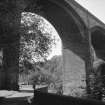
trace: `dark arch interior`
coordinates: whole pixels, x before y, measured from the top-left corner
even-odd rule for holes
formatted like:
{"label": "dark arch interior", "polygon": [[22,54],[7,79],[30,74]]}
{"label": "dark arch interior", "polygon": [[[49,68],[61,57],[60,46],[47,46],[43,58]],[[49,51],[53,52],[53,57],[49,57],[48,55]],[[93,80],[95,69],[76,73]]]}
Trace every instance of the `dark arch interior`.
{"label": "dark arch interior", "polygon": [[104,75],[105,77],[105,63],[104,63],[100,65],[101,67],[101,75]]}
{"label": "dark arch interior", "polygon": [[95,30],[97,31],[92,32],[92,37],[91,35],[92,40],[92,44],[95,50],[97,57],[102,59],[105,60],[105,36],[103,32],[99,30]]}
{"label": "dark arch interior", "polygon": [[[70,50],[81,58],[84,59],[84,54],[83,54],[85,50],[84,49],[85,47],[83,43],[83,39],[79,28],[81,28],[77,25],[80,25],[76,23],[77,21],[80,22],[79,17],[80,16],[75,16],[74,13],[75,13],[73,9],[72,8],[68,8],[70,9],[69,11],[71,12],[68,12],[67,8],[68,10],[67,6],[65,10],[65,8],[64,4],[65,6],[64,2],[62,7],[61,5],[63,4],[58,4],[63,2],[59,2],[57,5],[57,3],[53,3],[53,1],[47,0],[45,1],[39,0],[39,7],[43,7],[41,9],[42,12],[43,10],[44,15],[43,15],[48,21],[52,23],[53,26],[55,27],[59,34],[62,40],[64,47],[69,48]],[[34,9],[33,11],[33,6],[30,6],[24,10],[27,12],[30,11],[30,12],[32,11],[33,13]],[[81,48],[81,52],[80,50]]]}

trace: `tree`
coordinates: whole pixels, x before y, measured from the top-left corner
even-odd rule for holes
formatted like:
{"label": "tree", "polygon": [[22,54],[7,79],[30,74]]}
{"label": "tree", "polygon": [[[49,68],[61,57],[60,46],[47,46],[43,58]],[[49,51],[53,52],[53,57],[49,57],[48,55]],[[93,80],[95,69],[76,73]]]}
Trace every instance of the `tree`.
{"label": "tree", "polygon": [[[33,65],[39,64],[39,62],[43,62],[47,61],[47,57],[49,56],[52,45],[54,43],[54,39],[51,38],[51,33],[46,32],[45,33],[43,24],[44,20],[41,17],[35,14],[27,12],[23,13],[22,12],[21,24],[21,28],[20,45],[19,63],[20,71],[24,71],[25,70],[26,72],[24,73],[28,73],[28,71],[27,70],[31,68],[32,69],[36,70],[37,71],[35,66],[33,67],[30,67]],[[38,73],[34,74],[37,75],[38,75]]]}
{"label": "tree", "polygon": [[34,64],[30,63],[32,62],[26,61],[28,63],[24,63],[27,64],[24,66],[28,68],[32,67],[31,68],[33,67],[33,71],[30,72],[30,83],[34,84],[34,85],[38,84],[37,85],[41,84],[45,84],[49,86],[51,85],[49,84],[53,84],[54,88],[52,89],[57,90],[55,91],[59,94],[62,94],[62,90],[63,92],[62,87],[62,56],[55,56],[50,60],[49,60],[46,62],[38,62]]}
{"label": "tree", "polygon": [[[20,61],[24,60],[22,59],[27,59],[35,62],[39,61],[43,61],[48,60],[45,58],[47,58],[50,52],[52,44],[54,43],[54,39],[52,39],[50,33],[44,33],[40,30],[43,30],[43,26],[42,29],[40,28],[39,27],[40,24],[43,24],[43,19],[42,19],[39,17],[35,15],[28,13],[26,13],[22,15],[22,17],[21,24],[22,22],[21,28],[21,32],[20,47]],[[27,19],[28,18],[30,19]]]}
{"label": "tree", "polygon": [[[62,68],[61,67],[62,63],[60,66],[59,64],[61,60],[61,55],[60,57],[56,56],[49,60],[48,58],[52,50],[52,46],[57,44],[55,42],[55,37],[51,37],[53,36],[51,35],[55,33],[48,32],[48,30],[46,26],[45,28],[43,24],[46,24],[43,19],[39,16],[35,14],[27,12],[23,13],[22,12],[21,27],[21,31],[20,48],[20,55],[19,60],[21,69],[19,70],[23,71],[25,70],[26,72],[24,73],[29,73],[30,75],[31,82],[33,82],[33,84],[39,84],[44,83],[49,85],[50,83],[54,83],[57,89],[59,86],[56,85],[59,80],[61,82],[60,74]],[[23,65],[23,69],[22,67]]]}

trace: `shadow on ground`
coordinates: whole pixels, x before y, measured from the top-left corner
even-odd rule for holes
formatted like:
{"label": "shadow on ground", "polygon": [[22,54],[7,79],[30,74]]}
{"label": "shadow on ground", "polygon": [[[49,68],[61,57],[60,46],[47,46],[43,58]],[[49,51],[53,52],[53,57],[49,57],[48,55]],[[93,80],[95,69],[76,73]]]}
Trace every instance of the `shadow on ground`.
{"label": "shadow on ground", "polygon": [[8,98],[0,97],[0,105],[30,105],[28,102],[26,97],[22,98],[24,97],[14,98]]}
{"label": "shadow on ground", "polygon": [[29,102],[31,100],[29,100],[32,96],[33,98],[33,90],[31,91],[32,90],[28,90],[18,91],[20,92],[16,91],[10,91],[4,90],[0,90],[0,105],[30,105]]}
{"label": "shadow on ground", "polygon": [[[100,101],[88,99],[84,99],[75,97],[67,96],[62,96],[54,94],[49,93],[41,92],[37,90],[34,91],[34,96],[31,102],[33,103],[30,103],[28,99],[31,97],[32,98],[31,96],[21,97],[22,96],[16,97],[6,98],[4,97],[0,97],[0,105],[91,105],[89,104],[94,105],[105,105],[105,103],[104,103]],[[22,94],[24,94],[23,92]]]}

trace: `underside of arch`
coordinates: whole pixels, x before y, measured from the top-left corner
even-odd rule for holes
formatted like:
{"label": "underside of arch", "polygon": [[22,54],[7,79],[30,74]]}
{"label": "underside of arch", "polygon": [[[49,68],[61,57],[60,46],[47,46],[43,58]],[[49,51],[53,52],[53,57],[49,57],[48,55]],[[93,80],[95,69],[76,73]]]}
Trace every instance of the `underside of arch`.
{"label": "underside of arch", "polygon": [[85,57],[86,52],[86,48],[82,34],[81,35],[81,29],[85,29],[83,30],[82,30],[83,32],[86,28],[85,25],[82,20],[77,14],[73,8],[64,1],[60,1],[60,2],[56,0],[48,0],[44,1],[40,0],[37,3],[37,5],[41,8],[40,11],[36,11],[35,9],[36,7],[32,5],[28,6],[24,11],[29,12],[36,12],[44,17],[49,21],[51,22],[58,32],[63,42],[64,48],[69,48],[70,50],[81,58],[84,59]]}
{"label": "underside of arch", "polygon": [[92,32],[91,37],[92,44],[95,50],[96,54],[97,57],[101,59],[105,60],[105,33],[103,29],[99,28],[95,28]]}

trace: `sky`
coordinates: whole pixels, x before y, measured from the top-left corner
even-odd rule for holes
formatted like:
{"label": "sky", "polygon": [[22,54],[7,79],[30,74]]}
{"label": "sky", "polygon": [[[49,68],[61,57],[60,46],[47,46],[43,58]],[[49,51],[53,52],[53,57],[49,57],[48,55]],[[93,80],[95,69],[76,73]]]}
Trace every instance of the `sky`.
{"label": "sky", "polygon": [[89,10],[87,11],[89,11],[103,22],[105,23],[105,0],[74,0],[76,1],[80,4],[87,9]]}

